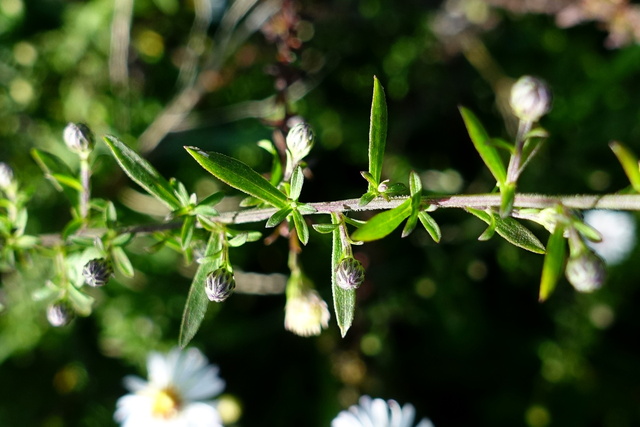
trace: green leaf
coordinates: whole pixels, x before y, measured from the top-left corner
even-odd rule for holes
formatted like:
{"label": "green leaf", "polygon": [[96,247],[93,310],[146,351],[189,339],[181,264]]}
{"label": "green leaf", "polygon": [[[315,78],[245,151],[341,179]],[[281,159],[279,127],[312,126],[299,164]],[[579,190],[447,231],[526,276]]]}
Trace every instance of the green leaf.
{"label": "green leaf", "polygon": [[296,206],[296,210],[302,214],[303,215],[308,215],[313,214],[317,212],[317,209],[312,206],[313,205],[302,203],[298,203]]}
{"label": "green leaf", "polygon": [[197,203],[197,207],[204,206],[212,207],[219,203],[224,197],[224,193],[220,192],[216,192],[208,196]]}
{"label": "green leaf", "polygon": [[410,235],[414,230],[417,224],[418,220],[418,212],[416,211],[411,213],[403,229],[401,237],[404,238]]}
{"label": "green leaf", "polygon": [[82,228],[85,222],[86,221],[82,218],[76,218],[71,220],[71,221],[67,223],[62,232],[62,236],[63,240],[65,240]]}
{"label": "green leaf", "polygon": [[336,275],[337,266],[345,255],[342,247],[340,233],[341,233],[339,225],[340,221],[338,214],[331,213],[332,223],[337,226],[332,233],[332,259],[331,263],[332,291],[336,320],[341,332],[343,339],[353,322],[355,310],[356,290],[346,290],[342,288],[337,284]]}
{"label": "green leaf", "polygon": [[233,247],[239,247],[243,245],[247,242],[248,234],[246,233],[239,233],[239,234],[235,236],[227,241],[228,246]]}
{"label": "green leaf", "polygon": [[79,315],[85,317],[91,315],[94,299],[81,291],[74,286],[67,286],[67,295],[68,299],[72,306],[74,311]]}
{"label": "green leaf", "polygon": [[114,246],[124,246],[128,244],[133,238],[135,234],[129,233],[122,233],[111,240],[111,245]]}
{"label": "green leaf", "polygon": [[562,275],[564,270],[564,264],[566,253],[566,245],[564,235],[564,228],[561,223],[557,223],[553,233],[550,235],[546,250],[546,254],[544,260],[539,295],[539,301],[543,302],[549,297],[555,288],[557,282]]}
{"label": "green leaf", "polygon": [[637,158],[630,150],[620,143],[616,141],[612,141],[609,145],[621,164],[633,188],[636,192],[640,193],[640,170],[638,160]]}
{"label": "green leaf", "polygon": [[313,224],[312,227],[318,232],[322,234],[327,234],[332,232],[338,228],[339,226],[336,224]]}
{"label": "green leaf", "polygon": [[293,210],[292,213],[293,220],[299,240],[305,245],[308,243],[309,236],[309,232],[308,227],[305,221],[303,216],[297,210]]}
{"label": "green leaf", "polygon": [[433,240],[437,243],[439,243],[441,236],[441,232],[440,228],[436,222],[428,213],[422,211],[418,213],[418,218],[422,224]]}
{"label": "green leaf", "polygon": [[387,134],[387,108],[384,90],[377,77],[374,76],[374,86],[370,120],[369,143],[369,172],[376,184],[369,183],[369,191],[375,191],[377,185],[380,181]]}
{"label": "green leaf", "polygon": [[195,222],[196,218],[193,216],[185,216],[183,224],[181,230],[181,248],[184,250],[189,247],[192,239],[195,228]]}
{"label": "green leaf", "polygon": [[370,203],[376,196],[377,194],[374,192],[366,192],[360,199],[358,205],[361,207],[363,207]]}
{"label": "green leaf", "polygon": [[265,225],[266,228],[271,228],[276,226],[286,219],[293,210],[291,207],[287,206],[287,207],[281,209],[275,212],[267,221]]}
{"label": "green leaf", "polygon": [[44,173],[45,178],[49,180],[56,190],[64,192],[68,199],[74,201],[77,197],[76,191],[72,191],[72,188],[66,185],[63,187],[54,176],[54,175],[71,177],[73,174],[70,168],[60,159],[56,156],[50,153],[33,148],[31,154],[35,161]]}
{"label": "green leaf", "polygon": [[469,212],[490,225],[495,224],[496,232],[506,240],[512,244],[526,250],[540,254],[545,254],[545,248],[535,235],[529,230],[517,221],[511,217],[503,218],[494,213],[471,208],[464,208]]}
{"label": "green leaf", "polygon": [[179,338],[179,344],[181,348],[185,348],[195,335],[199,328],[206,313],[208,306],[208,299],[205,292],[205,281],[208,273],[215,270],[221,266],[222,256],[212,257],[215,253],[222,254],[222,237],[217,233],[212,233],[210,237],[203,257],[192,281],[183,314]]}
{"label": "green leaf", "polygon": [[199,205],[192,209],[193,213],[200,216],[211,217],[218,216],[219,214],[217,210],[212,206],[208,205]]}
{"label": "green leaf", "polygon": [[508,217],[511,213],[513,208],[513,204],[515,199],[516,185],[515,183],[506,183],[500,187],[501,200],[500,213],[500,217],[504,218]]}
{"label": "green leaf", "polygon": [[64,174],[55,173],[50,176],[60,184],[74,190],[78,191],[82,191],[82,185],[78,179],[72,176]]}
{"label": "green leaf", "polygon": [[290,185],[290,198],[295,201],[297,201],[300,195],[302,188],[304,180],[304,176],[301,168],[298,164],[294,169],[291,176]]}
{"label": "green leaf", "polygon": [[119,272],[126,277],[134,277],[134,270],[132,265],[128,257],[124,251],[121,246],[115,246],[111,248],[111,254],[114,264],[114,265]]}
{"label": "green leaf", "polygon": [[461,114],[470,137],[476,149],[496,180],[501,187],[506,180],[506,170],[503,162],[496,148],[481,123],[471,111],[463,107],[459,107]]}
{"label": "green leaf", "polygon": [[378,214],[372,218],[364,225],[353,233],[351,237],[357,241],[371,241],[383,238],[392,232],[395,228],[399,226],[402,221],[410,215],[412,211],[411,204],[411,199],[407,199],[405,202],[393,209]]}
{"label": "green leaf", "polygon": [[279,154],[276,147],[271,141],[267,140],[260,140],[257,145],[267,151],[273,158],[272,162],[271,175],[269,180],[275,187],[279,184],[283,177],[283,173],[282,164],[280,160]]}
{"label": "green leaf", "polygon": [[231,157],[215,152],[205,152],[196,147],[184,147],[202,167],[222,181],[235,188],[274,206],[277,208],[283,208],[288,206],[288,201],[286,196],[272,184],[261,175],[242,162]]}
{"label": "green leaf", "polygon": [[190,202],[190,196],[183,183],[174,178],[170,178],[169,183],[173,190],[174,194],[180,202],[181,206],[187,206]]}
{"label": "green leaf", "polygon": [[115,137],[111,136],[104,136],[104,140],[124,172],[135,182],[152,195],[162,202],[172,210],[175,210],[181,207],[181,203],[175,195],[174,190],[167,180],[159,174],[157,170],[152,165],[124,143]]}

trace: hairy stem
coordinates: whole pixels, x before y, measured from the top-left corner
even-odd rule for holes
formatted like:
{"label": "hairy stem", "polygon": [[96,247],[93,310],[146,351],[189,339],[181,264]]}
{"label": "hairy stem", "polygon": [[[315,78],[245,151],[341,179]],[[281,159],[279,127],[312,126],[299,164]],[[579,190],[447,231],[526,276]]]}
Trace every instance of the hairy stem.
{"label": "hairy stem", "polygon": [[[630,194],[582,195],[558,195],[528,194],[524,193],[515,195],[514,208],[519,209],[531,208],[536,209],[552,208],[562,204],[565,208],[582,210],[597,209],[640,211],[640,195]],[[501,200],[499,193],[489,194],[437,196],[422,197],[422,202],[435,208],[473,208],[477,209],[500,208]],[[397,207],[409,197],[394,197],[389,200],[380,197],[373,200],[364,207],[359,205],[359,198],[325,202],[308,203],[318,211],[313,214],[325,214],[364,211],[387,210]],[[225,212],[210,219],[225,224],[244,224],[263,221],[267,219],[276,212],[276,208],[264,208]],[[169,223],[140,225],[119,229],[119,233],[147,234],[159,231],[178,229],[182,226],[182,222],[171,222]],[[54,246],[61,243],[61,238],[59,234],[40,235],[40,241],[43,246]],[[86,229],[79,233],[86,236],[100,236],[107,230],[101,229]]]}

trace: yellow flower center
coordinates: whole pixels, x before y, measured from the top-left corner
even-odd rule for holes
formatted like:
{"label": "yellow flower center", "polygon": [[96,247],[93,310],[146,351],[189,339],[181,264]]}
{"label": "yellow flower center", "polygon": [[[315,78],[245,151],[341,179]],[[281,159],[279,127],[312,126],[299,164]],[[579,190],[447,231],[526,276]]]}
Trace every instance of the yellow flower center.
{"label": "yellow flower center", "polygon": [[176,391],[170,388],[160,390],[154,393],[152,407],[152,416],[156,418],[169,419],[175,417],[180,409],[181,401],[179,396]]}

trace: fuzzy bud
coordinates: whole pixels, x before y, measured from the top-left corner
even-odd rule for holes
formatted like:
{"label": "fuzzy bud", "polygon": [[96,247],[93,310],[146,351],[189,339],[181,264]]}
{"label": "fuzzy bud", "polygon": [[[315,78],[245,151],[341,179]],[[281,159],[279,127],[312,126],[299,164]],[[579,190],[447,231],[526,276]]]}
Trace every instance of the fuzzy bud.
{"label": "fuzzy bud", "polygon": [[80,123],[78,124],[70,123],[64,128],[63,137],[65,143],[70,150],[77,153],[88,153],[93,149],[94,143],[94,137],[92,131],[85,125]]}
{"label": "fuzzy bud", "polygon": [[47,319],[52,326],[56,327],[60,327],[65,326],[71,322],[75,316],[75,313],[67,302],[62,300],[60,300],[48,306],[46,314]]}
{"label": "fuzzy bud", "polygon": [[361,263],[353,257],[344,257],[339,263],[336,270],[336,282],[342,289],[349,290],[356,289],[363,283],[365,276],[365,270]]}
{"label": "fuzzy bud", "polygon": [[14,174],[12,168],[7,164],[3,162],[0,162],[0,189],[5,190],[10,188],[14,181]]}
{"label": "fuzzy bud", "polygon": [[294,163],[297,163],[308,155],[313,146],[315,138],[313,131],[307,123],[302,122],[291,128],[286,138],[286,142],[287,148],[293,159]]}
{"label": "fuzzy bud", "polygon": [[330,313],[326,303],[314,289],[304,289],[291,296],[287,295],[287,300],[285,308],[285,329],[289,330],[297,335],[307,337],[321,334],[322,329],[327,327],[330,317]]}
{"label": "fuzzy bud", "polygon": [[547,84],[543,80],[530,76],[523,76],[511,87],[510,104],[516,117],[523,121],[532,122],[537,121],[551,110],[552,96],[551,92]]}
{"label": "fuzzy bud", "polygon": [[113,271],[110,262],[103,258],[96,259],[93,259],[86,263],[83,269],[82,273],[85,279],[85,281],[89,286],[96,287],[100,287],[106,284],[109,280],[113,273]]}
{"label": "fuzzy bud", "polygon": [[205,292],[210,301],[218,302],[222,302],[228,298],[234,290],[236,286],[235,280],[232,272],[230,272],[226,267],[222,267],[209,273],[206,279]]}
{"label": "fuzzy bud", "polygon": [[594,253],[587,249],[576,256],[570,258],[567,263],[565,273],[567,279],[577,291],[586,293],[591,292],[600,288],[606,279],[606,269],[604,261]]}

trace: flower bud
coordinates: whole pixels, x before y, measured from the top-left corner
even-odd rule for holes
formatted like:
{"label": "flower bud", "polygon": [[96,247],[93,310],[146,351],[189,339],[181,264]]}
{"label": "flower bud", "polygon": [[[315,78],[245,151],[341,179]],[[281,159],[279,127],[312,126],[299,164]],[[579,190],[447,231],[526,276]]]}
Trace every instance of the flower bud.
{"label": "flower bud", "polygon": [[10,188],[14,181],[14,174],[12,168],[7,164],[3,162],[0,162],[0,189],[5,190]]}
{"label": "flower bud", "polygon": [[363,283],[365,276],[365,270],[361,263],[353,257],[344,257],[339,263],[336,270],[336,282],[342,289],[349,290],[356,289]]}
{"label": "flower bud", "polygon": [[291,155],[294,163],[299,163],[302,159],[308,155],[313,146],[315,137],[312,128],[306,123],[302,122],[291,128],[286,138],[286,142],[287,148]]}
{"label": "flower bud", "polygon": [[510,104],[515,116],[521,120],[529,122],[533,122],[537,121],[551,110],[552,96],[551,92],[547,84],[543,80],[530,76],[523,76],[511,87]]}
{"label": "flower bud", "polygon": [[567,263],[565,270],[565,274],[568,280],[578,292],[591,292],[600,288],[606,279],[606,270],[604,261],[594,253],[586,249],[576,256],[570,258]]}
{"label": "flower bud", "polygon": [[82,273],[85,279],[85,281],[89,286],[96,287],[100,287],[106,284],[109,280],[113,273],[112,267],[109,261],[103,258],[96,259],[93,259],[86,263],[83,269]]}
{"label": "flower bud", "polygon": [[210,301],[218,302],[222,302],[228,298],[236,287],[235,279],[232,272],[230,272],[226,267],[222,267],[209,273],[206,279],[205,290],[206,294]]}
{"label": "flower bud", "polygon": [[65,143],[70,150],[77,153],[88,153],[93,149],[94,143],[94,136],[90,129],[85,125],[80,123],[80,124],[69,123],[64,129],[63,136]]}
{"label": "flower bud", "polygon": [[291,296],[287,295],[287,300],[285,308],[285,329],[289,330],[297,335],[306,337],[316,335],[320,335],[322,329],[328,327],[328,323],[330,318],[330,313],[326,303],[315,290],[311,289],[305,288]]}
{"label": "flower bud", "polygon": [[75,317],[75,313],[67,302],[63,300],[60,300],[48,306],[46,315],[49,322],[52,326],[57,327],[65,326],[70,323],[73,318]]}

